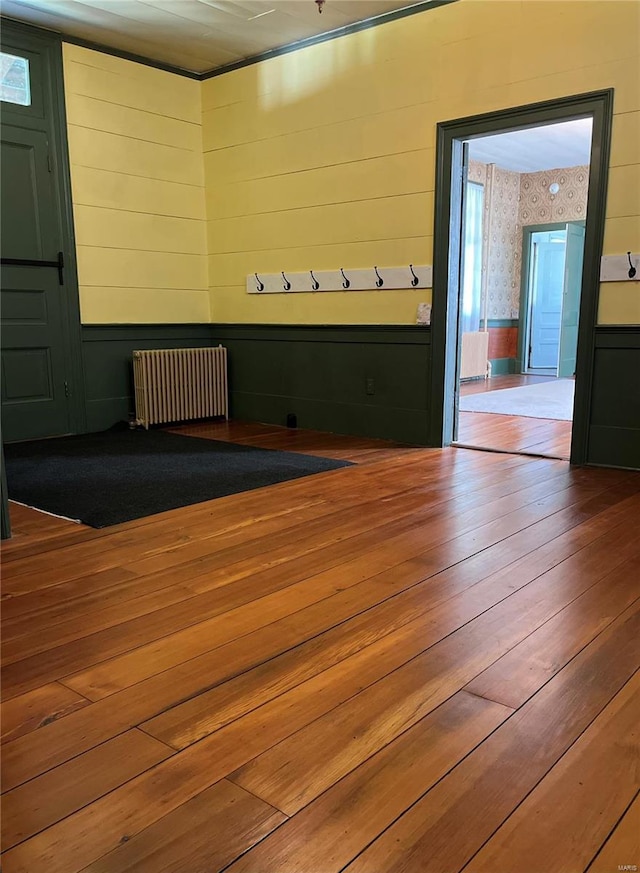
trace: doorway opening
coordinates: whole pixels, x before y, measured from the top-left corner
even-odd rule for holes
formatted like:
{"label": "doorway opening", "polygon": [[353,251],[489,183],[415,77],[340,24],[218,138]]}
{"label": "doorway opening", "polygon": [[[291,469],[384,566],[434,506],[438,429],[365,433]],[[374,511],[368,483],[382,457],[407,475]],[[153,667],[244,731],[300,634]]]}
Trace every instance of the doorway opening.
{"label": "doorway opening", "polygon": [[436,209],[432,343],[434,400],[442,399],[442,410],[434,409],[434,444],[549,456],[580,463],[585,460],[599,263],[601,253],[611,114],[611,91],[439,124]]}

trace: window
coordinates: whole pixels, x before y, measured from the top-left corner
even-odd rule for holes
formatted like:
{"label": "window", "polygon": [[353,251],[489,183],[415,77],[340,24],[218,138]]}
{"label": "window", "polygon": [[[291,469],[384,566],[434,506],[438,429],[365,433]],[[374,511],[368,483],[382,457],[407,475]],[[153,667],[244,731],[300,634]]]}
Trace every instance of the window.
{"label": "window", "polygon": [[464,250],[462,293],[462,332],[479,331],[482,291],[483,208],[484,190],[483,185],[477,183],[469,182],[467,186],[463,244]]}
{"label": "window", "polygon": [[28,59],[2,52],[0,56],[0,97],[2,101],[24,106],[31,106],[31,101],[29,70],[29,64]]}

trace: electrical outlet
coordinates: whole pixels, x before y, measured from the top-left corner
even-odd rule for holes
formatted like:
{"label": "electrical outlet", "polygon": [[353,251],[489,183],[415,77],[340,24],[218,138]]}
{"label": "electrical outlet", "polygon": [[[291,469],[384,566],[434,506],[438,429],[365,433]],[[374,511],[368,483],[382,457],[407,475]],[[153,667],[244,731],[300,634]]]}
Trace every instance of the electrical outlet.
{"label": "electrical outlet", "polygon": [[375,383],[374,378],[368,377],[366,380],[366,395],[375,395]]}

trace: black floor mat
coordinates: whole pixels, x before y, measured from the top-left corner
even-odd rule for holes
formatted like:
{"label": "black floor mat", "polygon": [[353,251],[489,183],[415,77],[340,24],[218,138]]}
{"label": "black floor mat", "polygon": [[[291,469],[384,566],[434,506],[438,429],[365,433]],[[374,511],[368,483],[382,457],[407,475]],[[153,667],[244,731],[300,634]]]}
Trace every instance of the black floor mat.
{"label": "black floor mat", "polygon": [[347,466],[348,462],[288,452],[270,450],[158,431],[127,431],[108,432],[5,445],[9,498],[25,504],[99,528],[216,498]]}

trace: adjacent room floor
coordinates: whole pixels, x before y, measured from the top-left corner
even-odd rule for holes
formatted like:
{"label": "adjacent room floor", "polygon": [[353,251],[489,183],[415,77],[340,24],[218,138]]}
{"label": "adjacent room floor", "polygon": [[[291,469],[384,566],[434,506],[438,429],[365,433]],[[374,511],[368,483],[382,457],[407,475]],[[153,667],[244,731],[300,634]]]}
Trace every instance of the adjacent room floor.
{"label": "adjacent room floor", "polygon": [[515,873],[604,873],[638,861],[638,763],[640,475],[610,469],[570,468],[565,461],[458,449],[423,450],[370,440],[255,425],[224,424],[180,428],[179,432],[354,460],[352,466],[96,531],[13,505],[14,539],[3,546],[3,870],[7,873],[216,873],[384,873]]}
{"label": "adjacent room floor", "polygon": [[[570,456],[572,421],[536,418],[523,416],[461,411],[459,415],[459,427],[457,444],[461,445],[507,452],[533,454],[568,460]],[[481,393],[553,381],[553,377],[525,375],[495,376],[488,380],[478,380],[463,382],[460,387],[460,397]]]}

